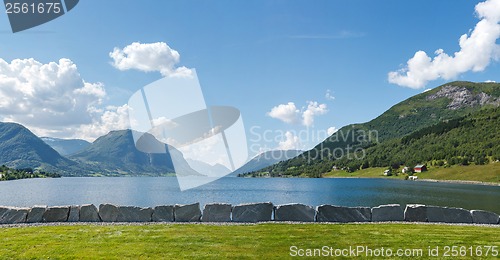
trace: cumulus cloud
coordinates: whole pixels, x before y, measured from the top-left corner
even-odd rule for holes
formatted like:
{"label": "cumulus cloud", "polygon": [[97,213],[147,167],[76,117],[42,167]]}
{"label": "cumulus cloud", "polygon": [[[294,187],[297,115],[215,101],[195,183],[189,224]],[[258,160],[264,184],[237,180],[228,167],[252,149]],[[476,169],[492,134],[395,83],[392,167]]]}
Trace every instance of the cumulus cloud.
{"label": "cumulus cloud", "polygon": [[280,120],[286,123],[293,124],[298,122],[299,120],[300,114],[300,110],[295,106],[294,102],[290,102],[287,104],[281,104],[277,106],[272,108],[268,115],[273,118]]}
{"label": "cumulus cloud", "polygon": [[164,42],[150,43],[143,43],[135,42],[121,49],[116,46],[113,51],[108,54],[113,60],[113,66],[118,69],[123,71],[126,70],[134,69],[146,72],[151,72],[158,71],[164,76],[178,76],[182,77],[192,75],[192,70],[183,66],[177,68],[177,65],[180,61],[180,54],[175,50],[171,48]]}
{"label": "cumulus cloud", "polygon": [[0,121],[15,122],[25,125],[37,135],[42,136],[80,138],[91,140],[103,132],[120,127],[124,127],[123,121],[115,120],[120,113],[124,113],[124,109],[112,108],[102,108],[102,102],[106,95],[103,83],[90,83],[85,81],[79,73],[76,65],[70,59],[61,59],[57,62],[42,63],[34,59],[16,59],[10,62],[0,59]]}
{"label": "cumulus cloud", "polygon": [[339,130],[337,128],[332,126],[333,127],[329,127],[327,130],[328,135],[330,136]]}
{"label": "cumulus cloud", "polygon": [[281,104],[272,108],[270,112],[266,114],[271,117],[282,121],[289,124],[295,124],[300,123],[303,125],[308,127],[313,126],[315,117],[321,115],[325,114],[328,112],[326,104],[320,104],[314,101],[309,101],[307,107],[303,107],[300,111],[292,101],[286,104]]}
{"label": "cumulus cloud", "polygon": [[309,100],[308,105],[304,112],[303,110],[302,117],[302,124],[308,127],[313,126],[315,116],[322,115],[326,114],[328,112],[326,104],[320,104],[317,102],[310,101]]}
{"label": "cumulus cloud", "polygon": [[298,137],[293,134],[292,132],[288,131],[285,133],[284,140],[280,141],[277,148],[279,150],[300,150],[301,148],[301,143]]}
{"label": "cumulus cloud", "polygon": [[121,106],[107,106],[103,112],[98,116],[94,118],[91,124],[86,124],[78,126],[75,130],[73,136],[78,137],[83,139],[92,140],[108,133],[113,130],[122,130],[130,128],[128,112],[128,105],[126,104]]}
{"label": "cumulus cloud", "polygon": [[480,20],[476,25],[470,35],[465,34],[460,37],[459,42],[460,50],[451,56],[447,54],[441,49],[436,50],[433,59],[423,51],[418,51],[407,63],[405,67],[397,71],[389,72],[388,77],[389,82],[402,86],[417,89],[425,87],[428,82],[438,79],[442,79],[449,80],[457,77],[461,74],[470,71],[477,72],[485,70],[491,62],[500,60],[500,45],[496,43],[500,36],[500,0],[487,0],[476,5],[475,10],[477,15]]}
{"label": "cumulus cloud", "polygon": [[96,111],[106,93],[101,83],[89,83],[84,81],[78,72],[77,66],[70,59],[62,59],[57,62],[43,64],[33,59],[17,59],[9,63],[0,58],[0,113],[5,121],[13,121],[34,124],[41,126],[58,126],[88,123],[92,122],[91,114]]}

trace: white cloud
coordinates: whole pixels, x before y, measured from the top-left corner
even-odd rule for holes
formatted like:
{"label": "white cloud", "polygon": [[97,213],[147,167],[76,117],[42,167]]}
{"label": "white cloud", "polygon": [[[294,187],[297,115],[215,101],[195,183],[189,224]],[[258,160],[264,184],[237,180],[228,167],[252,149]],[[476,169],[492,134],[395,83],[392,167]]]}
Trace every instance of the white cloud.
{"label": "white cloud", "polygon": [[300,150],[301,148],[301,144],[299,138],[300,137],[295,136],[292,132],[288,131],[285,134],[285,139],[279,142],[277,149],[280,150]]}
{"label": "white cloud", "polygon": [[328,89],[325,95],[325,97],[326,99],[331,101],[335,100],[335,96],[333,96],[333,92],[330,92],[332,91]]}
{"label": "white cloud", "polygon": [[486,80],[485,83],[496,83],[496,81],[492,80]]}
{"label": "white cloud", "polygon": [[337,128],[332,126],[333,127],[329,127],[327,130],[328,135],[330,136],[339,130]]}
{"label": "white cloud", "polygon": [[[24,125],[38,135],[65,138],[79,138],[91,141],[113,130],[129,129],[128,105],[103,107],[103,101],[107,96],[103,83],[90,83],[85,81],[79,73],[76,65],[71,60],[63,58],[57,62],[42,63],[33,59],[16,59],[9,63],[0,58],[0,121],[16,122]],[[121,70],[137,69],[143,71],[159,71],[165,76],[184,76],[191,75],[191,70],[185,67],[177,67],[180,60],[180,54],[164,43],[143,44],[135,42],[122,49],[116,48],[109,54],[115,67]]]}
{"label": "white cloud", "polygon": [[10,63],[0,58],[0,120],[7,122],[17,122],[27,127],[39,136],[46,136],[68,138],[79,138],[91,140],[110,130],[123,129],[128,128],[124,120],[128,123],[128,116],[123,116],[126,112],[126,107],[102,107],[103,100],[106,96],[106,92],[102,83],[90,83],[85,81],[79,73],[76,65],[70,59],[61,59],[57,62],[42,63],[33,59],[16,59]]}
{"label": "white cloud", "polygon": [[85,82],[78,72],[77,67],[70,59],[62,59],[57,62],[43,64],[33,59],[17,59],[9,63],[0,58],[0,113],[4,121],[12,121],[41,126],[62,126],[88,123],[92,122],[92,114],[101,103],[106,94],[102,84]]}
{"label": "white cloud", "polygon": [[143,44],[138,42],[135,42],[122,49],[115,47],[113,51],[108,54],[113,60],[113,66],[118,69],[123,71],[126,70],[134,69],[146,72],[158,71],[164,76],[188,76],[192,74],[191,69],[184,67],[177,67],[177,65],[180,61],[180,54],[175,50],[171,48],[164,42],[150,43]]}
{"label": "white cloud", "polygon": [[72,137],[76,138],[80,138],[88,140],[92,140],[99,137],[104,135],[113,130],[122,130],[130,128],[128,112],[128,105],[126,104],[122,106],[107,106],[105,110],[100,116],[94,118],[91,124],[87,124],[81,125],[74,129],[74,133]]}
{"label": "white cloud", "polygon": [[287,104],[281,104],[277,106],[272,108],[268,115],[273,118],[280,120],[286,123],[293,124],[299,122],[300,112],[292,101]]}
{"label": "white cloud", "polygon": [[303,119],[302,124],[308,127],[313,126],[314,122],[314,117],[320,115],[326,114],[328,112],[326,104],[320,104],[317,102],[310,101],[307,103],[309,103],[306,110],[302,112],[302,117]]}
{"label": "white cloud", "polygon": [[278,119],[286,123],[291,124],[295,124],[300,122],[303,125],[308,127],[313,126],[315,116],[326,114],[328,112],[326,104],[320,104],[314,101],[309,101],[307,107],[301,109],[300,111],[292,101],[287,104],[281,104],[277,106],[272,108],[271,111],[266,114],[273,118]]}
{"label": "white cloud", "polygon": [[500,45],[496,43],[500,36],[500,0],[487,0],[476,5],[475,9],[478,17],[480,20],[476,25],[470,36],[466,34],[462,35],[459,40],[460,51],[456,52],[451,56],[445,53],[442,49],[438,49],[433,58],[429,57],[424,51],[419,51],[415,53],[414,57],[407,61],[407,66],[397,71],[389,72],[388,77],[389,82],[402,86],[417,89],[425,87],[428,82],[433,80],[440,79],[450,80],[457,77],[461,74],[470,71],[476,72],[485,70],[490,62],[500,60]]}

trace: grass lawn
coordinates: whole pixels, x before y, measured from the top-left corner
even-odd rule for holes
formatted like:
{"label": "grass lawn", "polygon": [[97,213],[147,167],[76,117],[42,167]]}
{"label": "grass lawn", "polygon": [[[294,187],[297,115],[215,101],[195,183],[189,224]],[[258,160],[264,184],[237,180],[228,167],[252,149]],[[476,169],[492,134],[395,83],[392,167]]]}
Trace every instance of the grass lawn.
{"label": "grass lawn", "polygon": [[[447,168],[443,167],[428,167],[429,171],[421,173],[416,173],[419,179],[451,180],[470,181],[490,182],[495,183],[500,183],[500,163],[491,163],[486,165],[478,165],[460,166],[458,165]],[[369,168],[356,171],[352,173],[349,173],[345,171],[332,171],[323,175],[323,177],[348,177],[371,178],[405,179],[405,175],[400,173],[398,176],[384,176],[383,173],[388,167],[380,167],[378,168]]]}
{"label": "grass lawn", "polygon": [[401,179],[405,179],[405,175],[400,173],[396,177],[395,175],[391,176],[384,176],[383,174],[387,167],[375,167],[371,168],[368,168],[360,170],[350,173],[347,172],[342,170],[332,171],[327,173],[322,176],[326,178],[331,177],[329,178],[336,177],[348,177],[369,178],[380,178]]}
{"label": "grass lawn", "polygon": [[418,173],[419,178],[425,179],[448,180],[457,180],[476,181],[491,182],[500,183],[500,163],[491,163],[486,165],[455,166],[447,168],[442,167],[438,168],[431,167],[428,172]]}
{"label": "grass lawn", "polygon": [[[428,247],[436,248],[438,245],[440,257],[444,254],[445,246],[459,246],[472,247],[474,255],[478,246],[483,246],[482,251],[486,252],[485,246],[496,246],[496,250],[500,250],[499,227],[431,225],[419,224],[292,224],[268,223],[255,225],[238,225],[222,226],[187,224],[126,225],[115,225],[111,226],[91,225],[36,226],[9,228],[0,228],[0,258],[70,258],[74,259],[89,258],[113,258],[117,259],[128,258],[162,258],[167,259],[190,258],[246,258],[253,259],[290,258],[290,246],[295,246],[299,249],[319,249],[324,246],[344,249],[349,247],[364,246],[374,250],[382,248],[393,250],[395,255],[397,249],[422,249],[424,259],[428,257]],[[468,257],[470,252],[466,251]]]}

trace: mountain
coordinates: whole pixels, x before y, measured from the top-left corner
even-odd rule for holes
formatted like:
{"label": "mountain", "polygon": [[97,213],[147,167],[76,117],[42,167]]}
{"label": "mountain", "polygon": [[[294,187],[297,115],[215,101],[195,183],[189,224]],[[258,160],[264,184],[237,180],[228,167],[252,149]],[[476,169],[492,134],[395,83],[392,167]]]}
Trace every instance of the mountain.
{"label": "mountain", "polygon": [[[312,149],[295,158],[275,164],[262,170],[264,172],[270,172],[274,175],[284,174],[289,175],[306,175],[310,177],[320,177],[322,173],[330,171],[333,165],[339,166],[339,163],[354,170],[358,167],[368,167],[392,160],[394,158],[386,158],[391,155],[382,153],[373,155],[373,160],[366,165],[359,165],[360,160],[351,157],[356,155],[364,157],[369,155],[360,152],[366,153],[377,150],[372,148],[391,141],[392,145],[396,145],[399,139],[423,129],[448,121],[461,118],[484,109],[493,108],[500,106],[500,83],[484,83],[462,82],[461,81],[448,83],[412,97],[395,105],[378,117],[366,123],[345,126]],[[499,125],[492,125],[496,130]]]}
{"label": "mountain", "polygon": [[493,161],[500,160],[500,107],[482,109],[465,116],[442,122],[432,126],[424,128],[403,137],[389,140],[367,149],[363,159],[355,161],[344,161],[343,163],[356,169],[364,165],[371,167],[381,167],[407,165],[411,167],[423,162],[428,162],[442,166],[446,164],[451,166],[456,164],[467,165],[473,163],[477,165],[487,164],[491,159]]}
{"label": "mountain", "polygon": [[[70,156],[70,158],[82,164],[84,172],[96,174],[111,175],[142,175],[159,176],[176,172],[188,175],[198,174],[190,168],[188,164],[184,159],[181,153],[174,148],[169,146],[167,150],[166,144],[160,142],[151,135],[146,133],[140,138],[143,142],[156,147],[166,147],[166,153],[145,153],[138,150],[134,142],[133,135],[131,130],[123,130],[119,131],[112,131],[106,135],[98,138],[89,146],[83,150]],[[175,160],[177,168],[174,169],[174,165],[172,160]]]}
{"label": "mountain", "polygon": [[344,127],[321,143],[316,146],[313,150],[318,151],[340,147],[343,148],[347,144],[353,146],[371,144],[395,138],[399,138],[423,128],[448,120],[460,117],[476,111],[485,107],[495,107],[500,105],[500,84],[492,83],[451,82],[426,92],[417,95],[395,105],[378,117],[364,124],[355,124]]}
{"label": "mountain", "polygon": [[226,174],[228,174],[232,171],[223,165],[219,164],[211,165],[207,163],[200,161],[189,159],[187,159],[187,163],[188,162],[190,167],[198,172],[206,174],[208,176],[220,176]]}
{"label": "mountain", "polygon": [[231,172],[231,176],[236,176],[239,174],[243,174],[251,172],[257,171],[281,161],[287,160],[296,157],[304,151],[296,150],[275,150],[271,151],[264,152],[256,156],[241,167],[232,173]]}
{"label": "mountain", "polygon": [[41,137],[42,140],[49,145],[61,155],[65,156],[73,154],[78,152],[84,149],[90,145],[91,143],[84,140],[78,139],[63,139],[48,137]]}
{"label": "mountain", "polygon": [[5,165],[9,167],[18,169],[23,168],[38,168],[46,171],[57,172],[65,171],[69,167],[75,165],[75,163],[61,156],[60,154],[22,125],[14,123],[0,123],[0,165]]}

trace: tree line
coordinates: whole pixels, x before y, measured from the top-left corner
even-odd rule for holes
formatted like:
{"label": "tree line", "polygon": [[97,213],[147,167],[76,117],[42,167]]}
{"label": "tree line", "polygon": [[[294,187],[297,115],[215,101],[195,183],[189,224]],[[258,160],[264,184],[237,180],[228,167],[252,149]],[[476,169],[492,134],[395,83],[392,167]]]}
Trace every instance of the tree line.
{"label": "tree line", "polygon": [[0,166],[0,181],[14,180],[18,179],[39,178],[57,178],[61,177],[61,175],[56,173],[51,173],[39,170],[35,170],[31,168],[12,169],[4,165]]}

